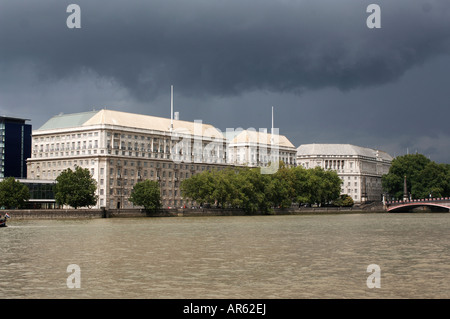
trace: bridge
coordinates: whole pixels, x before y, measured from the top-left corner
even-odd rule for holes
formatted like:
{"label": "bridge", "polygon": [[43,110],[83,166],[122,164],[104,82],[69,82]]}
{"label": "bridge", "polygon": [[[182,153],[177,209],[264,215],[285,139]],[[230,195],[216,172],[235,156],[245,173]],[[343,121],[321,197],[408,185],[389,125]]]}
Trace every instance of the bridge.
{"label": "bridge", "polygon": [[445,197],[441,198],[437,198],[415,199],[409,199],[394,201],[388,201],[384,203],[388,212],[404,212],[419,211],[444,212],[450,212],[450,197]]}

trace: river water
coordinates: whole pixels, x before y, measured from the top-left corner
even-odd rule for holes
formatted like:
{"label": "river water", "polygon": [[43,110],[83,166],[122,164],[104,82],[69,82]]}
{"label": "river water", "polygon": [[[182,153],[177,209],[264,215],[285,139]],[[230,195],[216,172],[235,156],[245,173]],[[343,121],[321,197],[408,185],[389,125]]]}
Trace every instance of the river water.
{"label": "river water", "polygon": [[[301,299],[310,298],[450,298],[450,213],[414,213],[395,214],[366,214],[271,216],[130,218],[74,220],[9,220],[9,227],[0,229],[0,298],[143,298],[147,299],[214,298]],[[367,279],[373,274],[366,269],[373,264],[379,265],[379,288],[368,288]],[[77,264],[79,272],[68,272],[68,265]],[[68,279],[70,275],[70,283],[79,283],[79,288],[69,288]]]}

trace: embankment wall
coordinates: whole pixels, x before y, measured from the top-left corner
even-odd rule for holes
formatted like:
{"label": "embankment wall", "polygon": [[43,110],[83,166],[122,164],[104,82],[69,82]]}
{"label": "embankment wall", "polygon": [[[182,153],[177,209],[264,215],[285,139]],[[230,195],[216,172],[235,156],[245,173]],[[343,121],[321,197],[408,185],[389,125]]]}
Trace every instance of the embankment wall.
{"label": "embankment wall", "polygon": [[[7,211],[13,219],[78,219],[101,218],[125,218],[148,217],[183,217],[206,216],[247,216],[250,215],[238,209],[204,209],[163,209],[156,213],[147,213],[141,209],[64,209],[4,210],[0,211],[2,217]],[[318,207],[279,209],[274,209],[271,215],[288,215],[311,214],[337,214],[360,213],[366,213],[385,212],[382,206],[372,206],[368,207],[353,207],[349,208],[335,207]],[[254,215],[261,215],[256,212]]]}

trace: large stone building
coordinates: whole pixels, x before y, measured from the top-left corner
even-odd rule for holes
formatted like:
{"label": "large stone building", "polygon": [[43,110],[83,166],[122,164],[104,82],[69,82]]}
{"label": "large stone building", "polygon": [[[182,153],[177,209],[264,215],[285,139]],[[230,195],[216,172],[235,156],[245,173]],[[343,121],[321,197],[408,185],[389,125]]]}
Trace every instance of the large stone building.
{"label": "large stone building", "polygon": [[306,168],[320,167],[324,169],[335,170],[343,182],[342,186],[341,193],[350,195],[355,202],[378,201],[382,200],[382,192],[381,178],[383,174],[387,174],[393,158],[385,152],[378,150],[347,144],[305,144],[297,148],[297,165],[301,165]]}
{"label": "large stone building", "polygon": [[[98,207],[115,208],[129,208],[134,206],[128,200],[134,184],[142,180],[148,179],[160,181],[163,207],[173,207],[188,206],[194,203],[183,198],[180,189],[180,181],[205,170],[222,169],[235,165],[252,165],[227,160],[227,150],[233,150],[237,144],[231,144],[220,130],[208,124],[204,124],[199,121],[190,122],[109,110],[87,112],[54,116],[32,134],[32,157],[28,159],[28,173],[30,179],[54,180],[64,169],[79,166],[88,169],[97,182]],[[289,156],[284,154],[291,163],[294,159],[295,149],[286,138],[277,136],[274,140],[281,140],[283,145],[276,148],[284,152],[287,146],[290,151]]]}
{"label": "large stone building", "polygon": [[267,167],[274,163],[278,163],[278,161],[282,161],[288,166],[295,166],[296,154],[297,151],[295,147],[285,136],[277,134],[278,130],[273,134],[263,131],[249,130],[237,130],[230,133],[226,134],[228,140],[227,151],[227,158],[228,162],[237,165],[245,165],[255,167]]}

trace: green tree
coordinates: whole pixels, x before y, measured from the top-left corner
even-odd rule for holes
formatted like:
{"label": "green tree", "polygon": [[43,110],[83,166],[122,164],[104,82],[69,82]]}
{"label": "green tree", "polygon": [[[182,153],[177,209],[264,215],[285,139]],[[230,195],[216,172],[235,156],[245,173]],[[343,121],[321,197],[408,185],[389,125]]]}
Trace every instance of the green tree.
{"label": "green tree", "polygon": [[88,169],[84,169],[78,166],[77,166],[73,172],[70,168],[64,170],[56,179],[55,192],[55,199],[58,204],[63,205],[68,205],[76,209],[80,207],[85,207],[95,205],[97,201],[97,197],[95,193],[97,187],[96,182],[91,176]]}
{"label": "green tree", "polygon": [[352,197],[346,194],[342,194],[339,198],[334,201],[333,200],[333,204],[336,206],[343,207],[352,207],[354,204]]}
{"label": "green tree", "polygon": [[450,176],[448,166],[447,164],[438,164],[434,162],[430,162],[417,174],[417,178],[420,182],[412,185],[412,193],[414,193],[417,198],[423,198],[427,197],[431,194],[432,197],[441,197],[450,195]]}
{"label": "green tree", "polygon": [[224,189],[223,191],[227,193],[225,197],[225,202],[224,206],[235,208],[239,208],[243,207],[246,199],[244,195],[241,191],[241,187],[245,185],[239,185],[243,182],[240,174],[242,170],[247,168],[233,168],[229,169],[220,171],[223,179]]}
{"label": "green tree", "polygon": [[13,177],[8,177],[3,180],[0,184],[0,207],[5,207],[6,209],[19,208],[24,207],[26,203],[30,196],[30,193],[28,187],[18,181]]}
{"label": "green tree", "polygon": [[292,202],[303,203],[310,203],[310,189],[308,185],[309,171],[301,166],[290,168],[291,175],[292,191],[293,192],[292,197]]}
{"label": "green tree", "polygon": [[212,193],[214,188],[213,179],[209,171],[205,171],[199,174],[196,174],[187,179],[183,180],[180,185],[183,197],[190,198],[200,204],[206,203],[210,203],[212,197]]}
{"label": "green tree", "polygon": [[427,164],[432,162],[422,154],[409,154],[407,155],[399,156],[393,159],[388,173],[382,177],[382,188],[395,198],[400,199],[403,197],[404,187],[404,178],[406,175],[407,184],[407,188],[414,198],[419,198],[417,193],[413,190],[420,181],[418,174],[424,169]]}
{"label": "green tree", "polygon": [[247,213],[270,213],[273,207],[289,207],[293,202],[326,204],[340,197],[341,180],[335,171],[324,171],[321,167],[307,170],[300,167],[288,168],[281,161],[278,170],[275,174],[262,174],[260,168],[236,168],[218,171],[205,171],[183,181],[181,187],[184,197],[190,198],[200,203],[216,204],[225,207],[240,208]]}
{"label": "green tree", "polygon": [[280,162],[279,167],[276,173],[270,175],[266,175],[266,187],[264,192],[271,206],[283,208],[290,207],[295,198],[294,179],[295,176],[292,169],[285,166],[284,162]]}
{"label": "green tree", "polygon": [[383,189],[396,199],[402,199],[404,191],[404,178],[406,175],[407,187],[407,191],[410,192],[413,199],[417,199],[429,197],[430,193],[433,197],[450,196],[450,169],[448,164],[438,164],[432,161],[421,154],[407,154],[409,155],[398,156],[393,160],[388,174],[383,175],[382,180]]}
{"label": "green tree", "polygon": [[265,192],[270,175],[266,174],[261,174],[259,168],[254,168],[250,169],[244,169],[239,172],[238,179],[235,181],[237,182],[235,186],[238,188],[240,196],[242,200],[242,204],[241,208],[247,213],[254,213],[258,211],[262,213],[269,213],[271,205],[269,201]]}
{"label": "green tree", "polygon": [[306,183],[303,197],[306,198],[308,203],[313,204],[317,204],[321,205],[329,203],[339,198],[340,194],[342,181],[339,177],[335,171],[329,170],[325,170],[319,167],[315,167],[307,170]]}
{"label": "green tree", "polygon": [[134,204],[134,205],[143,206],[145,210],[154,212],[161,208],[161,196],[159,183],[156,181],[149,180],[145,180],[137,183],[133,186],[132,192],[128,200]]}
{"label": "green tree", "polygon": [[236,176],[236,172],[232,169],[225,169],[227,170],[215,171],[212,172],[212,179],[214,186],[212,189],[212,197],[214,202],[219,206],[223,208],[227,207],[232,205],[233,200],[232,199],[233,196],[236,196],[234,182]]}

